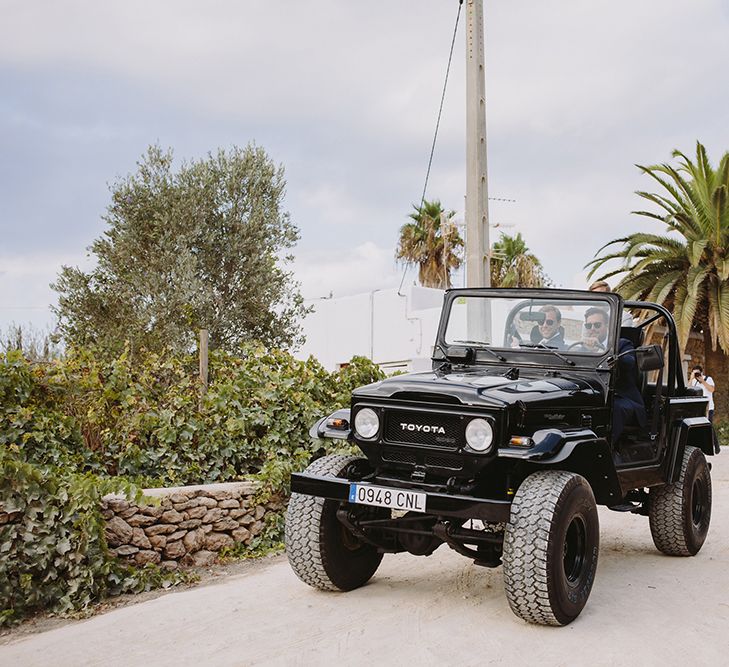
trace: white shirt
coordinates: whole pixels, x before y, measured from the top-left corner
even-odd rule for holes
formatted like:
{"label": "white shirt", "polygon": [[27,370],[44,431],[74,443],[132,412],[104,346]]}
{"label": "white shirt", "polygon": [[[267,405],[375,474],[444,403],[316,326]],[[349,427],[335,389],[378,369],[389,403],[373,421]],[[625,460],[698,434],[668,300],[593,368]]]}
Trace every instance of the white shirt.
{"label": "white shirt", "polygon": [[[692,378],[690,386],[695,387],[701,387],[703,394],[703,396],[709,400],[708,406],[708,410],[711,411],[715,409],[714,407],[713,392],[708,391],[706,387],[700,382],[696,378]],[[711,386],[715,387],[713,379],[709,376],[705,376],[704,381]]]}

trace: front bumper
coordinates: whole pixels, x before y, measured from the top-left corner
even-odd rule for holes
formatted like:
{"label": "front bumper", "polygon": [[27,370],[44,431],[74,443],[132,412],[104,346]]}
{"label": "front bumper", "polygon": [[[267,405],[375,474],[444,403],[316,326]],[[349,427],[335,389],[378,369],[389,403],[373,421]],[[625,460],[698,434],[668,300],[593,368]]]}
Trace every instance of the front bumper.
{"label": "front bumper", "polygon": [[[470,496],[454,495],[424,491],[416,487],[406,487],[426,494],[426,514],[439,516],[454,517],[465,519],[478,519],[492,523],[504,523],[509,521],[511,501],[475,498]],[[348,501],[351,481],[343,478],[320,476],[303,473],[293,473],[291,477],[291,488],[292,492],[342,501]],[[357,481],[360,486],[368,482]]]}

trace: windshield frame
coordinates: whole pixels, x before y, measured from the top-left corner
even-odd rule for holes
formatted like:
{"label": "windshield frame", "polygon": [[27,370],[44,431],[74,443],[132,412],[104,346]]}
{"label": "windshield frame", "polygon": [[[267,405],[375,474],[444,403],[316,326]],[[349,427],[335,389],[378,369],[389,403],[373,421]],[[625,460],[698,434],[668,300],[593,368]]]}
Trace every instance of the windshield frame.
{"label": "windshield frame", "polygon": [[543,299],[548,301],[571,300],[582,302],[608,302],[610,309],[610,323],[608,345],[604,353],[598,354],[573,351],[558,351],[576,363],[574,367],[561,360],[548,349],[537,347],[523,347],[517,348],[505,347],[501,344],[502,332],[498,333],[498,342],[490,345],[473,346],[461,345],[478,351],[479,347],[498,351],[507,361],[502,362],[490,357],[480,357],[475,353],[470,363],[477,365],[485,365],[507,364],[517,366],[529,366],[567,369],[576,367],[598,369],[607,357],[616,354],[620,331],[621,319],[618,315],[623,309],[623,299],[616,293],[540,288],[457,288],[446,291],[438,329],[435,352],[446,353],[449,348],[458,346],[458,344],[446,342],[446,332],[452,308],[456,300],[462,297],[493,298],[506,298],[528,302],[532,299]]}

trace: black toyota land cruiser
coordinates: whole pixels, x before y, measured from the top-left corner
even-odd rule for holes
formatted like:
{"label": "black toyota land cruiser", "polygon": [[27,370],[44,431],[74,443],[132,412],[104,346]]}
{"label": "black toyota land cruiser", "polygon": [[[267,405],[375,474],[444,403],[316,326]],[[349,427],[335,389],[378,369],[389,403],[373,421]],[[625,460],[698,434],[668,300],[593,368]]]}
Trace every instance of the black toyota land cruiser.
{"label": "black toyota land cruiser", "polygon": [[292,494],[286,520],[286,547],[290,564],[299,578],[317,589],[347,591],[363,585],[373,576],[385,553],[406,551],[426,557],[443,544],[489,568],[503,564],[506,595],[513,612],[530,623],[565,625],[577,617],[588,599],[596,571],[599,547],[598,504],[620,512],[647,515],[655,546],[667,555],[695,556],[707,536],[711,511],[711,478],[705,455],[713,455],[715,435],[706,415],[706,399],[684,383],[674,321],[667,309],[653,303],[624,302],[618,294],[546,289],[456,289],[447,291],[432,359],[432,371],[392,377],[353,391],[351,406],[319,421],[312,429],[313,437],[346,439],[357,446],[365,456],[329,455],[315,461],[302,473],[291,475]]}

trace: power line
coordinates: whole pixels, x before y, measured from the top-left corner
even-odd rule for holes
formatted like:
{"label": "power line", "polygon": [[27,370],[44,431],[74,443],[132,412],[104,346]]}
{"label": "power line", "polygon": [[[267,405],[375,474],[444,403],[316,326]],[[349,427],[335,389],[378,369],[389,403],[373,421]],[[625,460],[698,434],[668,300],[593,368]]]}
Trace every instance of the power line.
{"label": "power line", "polygon": [[448,79],[450,70],[457,31],[463,0],[459,0],[459,5],[453,34],[445,77],[435,130],[429,159],[421,201],[418,211],[422,213],[422,209],[425,199],[429,177],[431,169],[440,121],[442,114]]}

